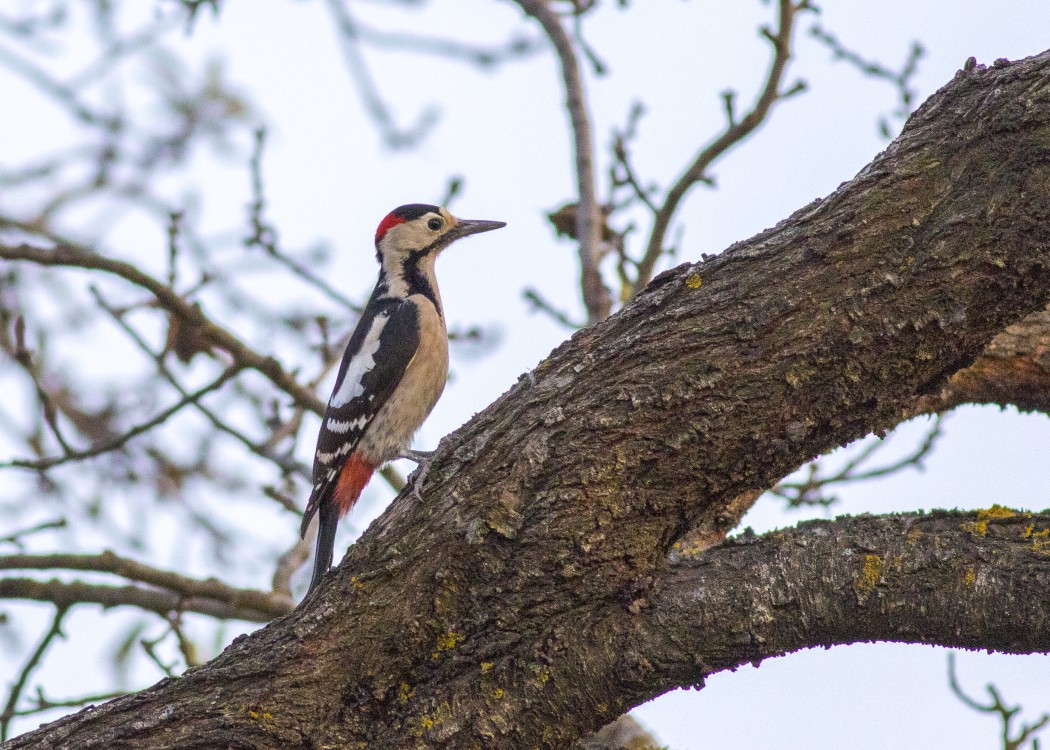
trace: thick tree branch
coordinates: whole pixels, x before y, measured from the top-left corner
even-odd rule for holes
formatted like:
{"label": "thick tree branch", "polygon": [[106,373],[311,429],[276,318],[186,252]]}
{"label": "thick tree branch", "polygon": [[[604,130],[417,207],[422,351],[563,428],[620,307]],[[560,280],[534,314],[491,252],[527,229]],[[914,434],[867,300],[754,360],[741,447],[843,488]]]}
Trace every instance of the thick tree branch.
{"label": "thick tree branch", "polygon": [[1050,310],[1041,310],[1010,326],[996,337],[972,365],[955,374],[941,390],[923,399],[919,405],[921,411],[941,411],[966,403],[988,403],[1014,406],[1025,411],[1039,411],[1050,415]]}
{"label": "thick tree branch", "polygon": [[1015,653],[1050,652],[1050,626],[1044,593],[1050,585],[1050,543],[1046,538],[1050,514],[1031,516],[997,506],[977,514],[953,512],[851,518],[806,523],[795,529],[731,541],[668,568],[642,603],[639,625],[613,651],[621,655],[620,673],[653,695],[663,691],[651,681],[637,681],[638,664],[648,663],[667,689],[683,684],[701,684],[707,675],[802,649],[865,641],[895,641]]}
{"label": "thick tree branch", "polygon": [[[678,567],[669,561],[673,545],[700,522],[716,524],[736,499],[770,486],[806,460],[865,434],[889,429],[976,358],[999,332],[1050,303],[1050,52],[1017,64],[966,70],[916,112],[898,140],[850,182],[771,229],[705,262],[665,272],[618,314],[577,334],[466,426],[442,442],[420,502],[402,495],[354,546],[338,568],[296,612],[239,641],[206,667],[17,739],[12,748],[74,746],[81,748],[325,747],[366,743],[370,748],[567,747],[645,694],[697,676],[659,672],[652,660],[624,679],[620,646],[646,623],[647,607]],[[1005,555],[991,545],[972,558],[976,590],[991,567],[1020,586],[1030,574],[1046,591],[1042,554],[1047,517],[1031,518],[1031,555]],[[901,572],[864,557],[859,597],[877,614],[880,592]],[[1047,648],[1043,624],[971,645],[1034,651]],[[999,543],[993,518],[976,515],[958,529],[982,545]],[[822,635],[842,642],[871,638],[874,622],[859,615],[853,627]],[[827,562],[797,544],[790,549],[797,566]],[[886,561],[903,552],[888,542],[865,553]],[[934,534],[915,537],[922,554],[938,554]],[[762,578],[763,570],[745,567],[733,572]],[[1001,618],[1000,599],[984,615]],[[930,587],[944,582],[931,564]]]}

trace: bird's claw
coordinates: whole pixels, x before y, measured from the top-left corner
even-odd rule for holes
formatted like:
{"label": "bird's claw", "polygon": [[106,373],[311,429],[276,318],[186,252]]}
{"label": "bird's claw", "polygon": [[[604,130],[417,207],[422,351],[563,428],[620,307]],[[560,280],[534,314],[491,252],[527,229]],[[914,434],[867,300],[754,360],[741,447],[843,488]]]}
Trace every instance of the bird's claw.
{"label": "bird's claw", "polygon": [[407,481],[411,488],[411,494],[417,501],[423,501],[420,492],[420,488],[425,480],[433,460],[434,451],[424,451],[406,450],[397,457],[410,460],[417,463],[416,469],[408,476]]}

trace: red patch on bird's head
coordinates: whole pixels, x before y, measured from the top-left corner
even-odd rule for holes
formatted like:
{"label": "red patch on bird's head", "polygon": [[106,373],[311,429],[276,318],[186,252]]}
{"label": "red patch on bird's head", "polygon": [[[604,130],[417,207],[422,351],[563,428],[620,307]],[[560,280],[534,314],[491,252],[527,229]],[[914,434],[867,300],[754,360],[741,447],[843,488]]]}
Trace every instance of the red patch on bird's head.
{"label": "red patch on bird's head", "polygon": [[397,210],[388,214],[380,223],[376,231],[375,238],[375,243],[378,245],[389,229],[399,224],[405,223],[406,219],[399,215]]}

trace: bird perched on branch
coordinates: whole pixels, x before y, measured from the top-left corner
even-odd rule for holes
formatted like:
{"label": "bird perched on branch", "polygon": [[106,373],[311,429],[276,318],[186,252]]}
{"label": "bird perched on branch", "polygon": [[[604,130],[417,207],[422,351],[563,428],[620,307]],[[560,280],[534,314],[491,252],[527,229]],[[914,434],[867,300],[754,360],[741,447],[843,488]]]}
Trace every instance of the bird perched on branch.
{"label": "bird perched on branch", "polygon": [[439,253],[459,238],[504,227],[505,222],[457,219],[444,208],[423,204],[408,204],[395,209],[380,222],[375,235],[375,246],[380,269],[378,281],[345,351],[319,434],[313,468],[313,487],[300,531],[304,537],[313,515],[320,515],[311,590],[315,588],[331,565],[337,521],[351,510],[376,468],[395,458],[407,458],[421,464],[414,480],[418,487],[429,464],[430,453],[408,450],[414,434],[431,411],[443,390],[448,372],[448,338],[435,272],[435,261]]}

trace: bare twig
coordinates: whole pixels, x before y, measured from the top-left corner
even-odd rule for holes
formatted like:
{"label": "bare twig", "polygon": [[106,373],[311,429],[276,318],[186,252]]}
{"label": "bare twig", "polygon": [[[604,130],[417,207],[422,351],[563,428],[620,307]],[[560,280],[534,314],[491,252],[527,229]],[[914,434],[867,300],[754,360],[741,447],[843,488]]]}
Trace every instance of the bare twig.
{"label": "bare twig", "polygon": [[564,326],[576,330],[581,329],[585,325],[571,319],[567,312],[557,309],[554,305],[548,301],[534,288],[526,288],[523,292],[524,299],[532,305],[534,310],[542,311]]}
{"label": "bare twig", "polygon": [[625,128],[621,131],[614,131],[613,138],[613,149],[614,163],[612,169],[612,187],[629,186],[633,192],[633,197],[639,200],[655,215],[659,212],[659,208],[655,205],[650,195],[654,188],[646,188],[642,186],[631,164],[628,145],[637,135],[638,122],[644,113],[644,106],[636,102],[631,108]]}
{"label": "bare twig", "polygon": [[589,325],[607,317],[611,310],[610,294],[601,278],[599,263],[601,258],[600,235],[601,218],[596,195],[593,160],[593,142],[583,81],[573,44],[560,19],[545,0],[515,0],[525,12],[537,20],[550,40],[559,58],[566,95],[566,107],[569,113],[574,135],[575,167],[579,197],[577,213],[577,235],[581,268],[581,286]]}
{"label": "bare twig", "polygon": [[36,696],[33,698],[34,702],[30,707],[17,710],[14,715],[18,717],[28,716],[39,713],[60,708],[75,708],[90,704],[100,703],[126,694],[126,691],[116,691],[103,693],[75,698],[56,700],[45,697],[42,689],[38,687]]}
{"label": "bare twig", "polygon": [[211,382],[197,390],[186,395],[178,401],[149,420],[127,430],[120,435],[84,450],[74,450],[66,446],[66,450],[62,455],[37,459],[17,459],[0,462],[0,468],[11,467],[41,471],[66,463],[88,459],[120,449],[132,439],[161,425],[185,407],[198,401],[205,395],[220,388],[239,373],[240,369],[235,366],[226,370]]}
{"label": "bare twig", "polygon": [[396,124],[389,108],[384,101],[359,46],[360,34],[355,19],[351,16],[344,0],[328,0],[328,6],[338,31],[340,45],[349,70],[364,101],[366,109],[379,128],[388,146],[392,148],[404,148],[414,146],[424,137],[437,121],[437,111],[431,107],[423,111],[412,128],[402,129]]}
{"label": "bare twig", "polygon": [[44,582],[29,578],[0,578],[0,599],[18,599],[53,603],[62,607],[85,603],[95,603],[107,608],[118,606],[130,606],[165,617],[174,612],[193,612],[222,620],[231,619],[264,623],[291,611],[293,603],[283,597],[259,591],[235,589],[215,581],[215,586],[227,588],[227,595],[219,598],[185,596],[171,591],[132,585],[114,586],[87,583],[76,581],[67,583],[56,580]]}
{"label": "bare twig", "polygon": [[317,531],[317,522],[316,517],[311,523],[304,537],[296,541],[296,543],[278,558],[271,584],[271,589],[274,594],[291,598],[291,578],[310,558]]}
{"label": "bare twig", "polygon": [[[192,406],[210,421],[215,428],[231,436],[255,454],[274,463],[286,474],[297,474],[309,479],[311,475],[309,467],[294,459],[294,456],[281,454],[269,446],[255,442],[246,435],[222,421],[213,411],[197,400],[192,402]],[[164,361],[163,355],[154,353],[145,340],[124,318],[117,309],[110,305],[93,285],[90,290],[101,308],[107,312],[144,354],[150,357],[155,363],[159,372],[184,398],[190,395],[167,366]]]}
{"label": "bare twig", "polygon": [[515,60],[522,59],[538,51],[541,46],[540,40],[521,37],[515,37],[500,46],[483,47],[456,41],[414,34],[400,29],[394,33],[373,28],[359,21],[355,21],[355,33],[360,40],[389,50],[402,51],[418,54],[428,54],[465,62],[482,67],[492,67]]}
{"label": "bare twig", "polygon": [[[843,60],[866,76],[889,82],[896,89],[899,102],[893,116],[902,121],[909,115],[917,93],[912,86],[912,81],[918,71],[918,64],[925,53],[923,46],[917,41],[912,43],[905,61],[899,70],[895,71],[876,61],[866,59],[856,51],[848,49],[836,36],[817,24],[810,31],[811,35],[826,46],[832,53],[834,59]],[[880,129],[884,137],[888,138],[892,136],[888,123],[884,118],[880,118]]]}
{"label": "bare twig", "polygon": [[110,115],[105,115],[91,109],[77,96],[77,89],[56,80],[42,68],[31,61],[10,50],[0,47],[0,64],[30,82],[35,88],[56,100],[78,119],[87,124],[99,126],[109,130],[119,129],[120,125],[116,118]]}
{"label": "bare twig", "polygon": [[171,632],[175,635],[179,650],[183,658],[187,669],[200,665],[200,660],[197,647],[183,631],[181,613],[175,612],[169,615],[169,620]]}
{"label": "bare twig", "polygon": [[34,526],[16,531],[0,538],[0,544],[6,543],[14,545],[20,549],[23,547],[22,542],[23,538],[39,532],[47,530],[65,528],[67,525],[66,519],[62,518],[38,524]]}
{"label": "bare twig", "polygon": [[252,201],[249,205],[249,220],[252,232],[244,241],[246,247],[256,247],[261,249],[277,262],[339,304],[356,313],[360,313],[363,308],[304,265],[279,249],[276,230],[265,220],[264,213],[266,205],[261,172],[261,164],[266,136],[266,129],[260,128],[255,131],[254,148],[250,162]]}
{"label": "bare twig", "polygon": [[56,637],[62,635],[61,628],[62,623],[69,609],[69,604],[61,604],[57,606],[51,626],[25,664],[19,676],[10,690],[8,700],[0,717],[0,742],[6,741],[11,720],[16,714],[16,709],[18,701],[30,676],[39,664],[48,648]]}
{"label": "bare twig", "polygon": [[639,293],[650,281],[657,262],[665,250],[665,237],[680,203],[691,188],[708,177],[707,171],[713,163],[757,128],[765,119],[777,101],[802,89],[801,81],[786,92],[779,90],[791,53],[792,35],[797,14],[811,8],[806,0],[796,3],[791,0],[779,0],[779,23],[775,33],[765,27],[761,32],[773,45],[773,56],[763,88],[751,110],[741,118],[736,119],[731,99],[726,99],[727,127],[721,134],[701,150],[668,192],[654,219],[654,223],[646,249],[639,263],[633,294]]}
{"label": "bare twig", "polygon": [[860,470],[886,443],[880,440],[872,442],[830,476],[820,476],[820,461],[812,461],[808,467],[808,475],[803,482],[780,482],[771,489],[770,493],[788,501],[789,507],[812,506],[828,506],[837,502],[837,496],[824,496],[823,491],[830,486],[879,478],[890,475],[909,467],[922,469],[924,460],[929,456],[942,433],[942,415],[936,414],[932,426],[914,451],[898,460],[886,465],[864,470]]}
{"label": "bare twig", "polygon": [[170,628],[156,638],[150,639],[143,638],[140,641],[144,651],[153,663],[169,678],[177,676],[175,663],[169,664],[162,660],[156,650],[157,646],[166,639],[171,632]]}
{"label": "bare twig", "polygon": [[[226,351],[241,368],[257,370],[298,404],[321,415],[325,407],[315,394],[300,385],[291,374],[287,373],[275,358],[257,353],[228,331],[209,319],[198,305],[190,303],[169,286],[140,270],[132,264],[102,256],[74,244],[51,238],[57,243],[54,248],[44,249],[25,244],[15,245],[0,245],[0,257],[9,260],[23,260],[44,266],[52,266],[101,271],[118,276],[133,284],[149,291],[163,308],[179,318],[185,325],[199,327],[201,334],[218,348]],[[0,219],[0,226],[13,224]]]}
{"label": "bare twig", "polygon": [[986,689],[990,697],[989,704],[983,704],[965,693],[958,682],[956,667],[955,652],[948,652],[948,678],[950,689],[959,700],[970,708],[980,713],[997,714],[1001,722],[1001,738],[1003,750],[1019,750],[1031,740],[1032,750],[1039,750],[1039,741],[1033,736],[1050,724],[1050,714],[1044,713],[1033,722],[1023,722],[1017,732],[1013,731],[1012,725],[1021,710],[1020,706],[1007,706],[997,688],[992,684],[987,684]]}
{"label": "bare twig", "polygon": [[14,345],[13,358],[25,371],[32,381],[39,401],[41,405],[45,421],[61,447],[68,452],[72,450],[61,430],[58,423],[58,412],[48,392],[42,384],[37,366],[34,365],[32,352],[25,345],[25,322],[23,316],[19,316],[15,319],[14,328]]}
{"label": "bare twig", "polygon": [[[291,603],[288,599],[268,593],[250,589],[238,589],[213,578],[202,580],[187,577],[121,557],[109,550],[96,555],[64,554],[46,554],[40,555],[20,554],[0,556],[0,570],[53,570],[60,569],[113,574],[130,581],[146,584],[167,591],[155,593],[145,589],[134,589],[144,594],[172,592],[179,600],[209,602],[226,607],[226,617],[239,617],[246,613],[253,613],[252,621],[266,621],[290,611]],[[162,611],[201,611],[190,607],[171,606]],[[160,599],[154,599],[154,606],[142,607],[151,611],[158,611],[155,605]],[[242,614],[231,614],[231,608]],[[115,601],[115,604],[134,603]],[[69,584],[69,586],[80,586],[84,584]],[[13,598],[4,594],[2,598]]]}

